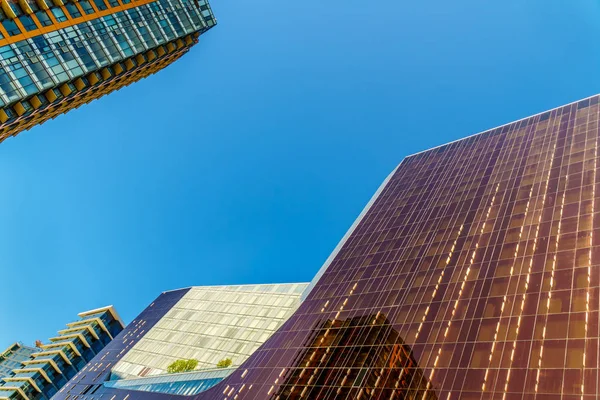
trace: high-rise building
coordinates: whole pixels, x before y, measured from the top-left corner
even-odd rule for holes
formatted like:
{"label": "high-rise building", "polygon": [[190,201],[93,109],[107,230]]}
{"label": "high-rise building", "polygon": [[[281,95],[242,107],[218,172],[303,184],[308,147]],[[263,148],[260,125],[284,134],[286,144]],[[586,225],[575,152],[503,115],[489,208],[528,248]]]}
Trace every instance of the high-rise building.
{"label": "high-rise building", "polygon": [[21,367],[23,361],[28,360],[30,356],[34,353],[40,350],[33,347],[26,346],[19,342],[17,342],[7,348],[4,352],[0,353],[0,379],[5,376],[9,375],[12,370]]}
{"label": "high-rise building", "polygon": [[8,374],[0,378],[0,399],[7,400],[48,400],[64,385],[72,378],[109,343],[116,336],[123,330],[124,324],[112,305],[78,314],[80,319],[67,325],[67,329],[59,331],[59,336],[51,338],[47,344],[40,344],[41,350],[33,353],[25,360],[21,360],[19,366]]}
{"label": "high-rise building", "polygon": [[[317,276],[296,312],[235,371],[211,389],[193,395],[195,399],[235,400],[332,399],[591,400],[600,397],[599,381],[600,347],[599,315],[600,305],[600,228],[599,95],[406,157],[390,175]],[[66,400],[85,393],[86,400],[165,399],[167,395],[104,386],[112,368],[131,348],[142,329],[134,324],[128,340],[111,343],[91,364],[94,368],[70,381],[54,399]],[[165,294],[135,320],[153,326],[181,297],[181,293]]]}
{"label": "high-rise building", "polygon": [[145,77],[167,66],[183,55],[197,42],[200,35],[215,25],[216,21],[207,0],[0,0],[0,141]]}

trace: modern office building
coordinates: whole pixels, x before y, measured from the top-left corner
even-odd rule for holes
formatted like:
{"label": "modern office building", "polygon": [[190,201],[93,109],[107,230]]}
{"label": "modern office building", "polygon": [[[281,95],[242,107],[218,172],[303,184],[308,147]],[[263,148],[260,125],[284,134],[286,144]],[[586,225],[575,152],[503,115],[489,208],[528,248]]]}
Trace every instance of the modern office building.
{"label": "modern office building", "polygon": [[113,366],[111,379],[148,377],[167,373],[167,367],[178,359],[194,359],[198,361],[197,369],[214,369],[222,359],[230,359],[233,366],[239,366],[261,345],[268,339],[299,306],[301,296],[308,284],[278,284],[192,287],[175,291],[186,293],[152,328],[147,328],[144,336]]}
{"label": "modern office building", "polygon": [[[599,175],[599,95],[406,157],[385,182],[321,270],[295,313],[260,347],[231,374],[210,389],[193,395],[193,399],[228,400],[339,399],[548,400],[590,400],[599,398],[600,234]],[[145,334],[141,330],[154,326],[184,295],[175,292],[163,294],[127,328],[127,338],[113,342],[90,363],[89,369],[70,381],[54,399],[65,400],[84,394],[86,400],[162,400],[172,395],[104,386],[113,365],[117,364]]]}
{"label": "modern office building", "polygon": [[5,376],[9,375],[12,370],[14,369],[21,368],[22,362],[28,360],[33,353],[34,353],[40,350],[38,348],[26,346],[19,342],[17,342],[10,346],[2,353],[0,353],[0,379]]}
{"label": "modern office building", "polygon": [[40,345],[41,350],[30,355],[27,360],[22,360],[19,366],[8,374],[0,378],[0,400],[45,400],[49,399],[64,385],[72,378],[109,343],[123,330],[124,324],[112,305],[78,314],[81,319],[67,324],[67,328],[58,332],[58,336],[49,339],[49,343]]}
{"label": "modern office building", "polygon": [[[129,343],[130,348],[112,366],[107,387],[173,394],[191,395],[207,390],[231,374],[293,314],[301,303],[301,297],[308,286],[307,282],[291,284],[269,284],[193,287],[167,292],[168,296],[182,296],[179,300],[172,303],[166,312],[153,321],[139,317],[127,327],[123,337],[123,343]],[[168,372],[168,366],[176,360],[197,360],[197,365],[194,371],[173,374]],[[231,366],[220,368],[216,364],[223,360],[231,360]],[[153,303],[152,308],[161,303],[164,294]],[[88,368],[94,369],[97,363],[91,363]]]}
{"label": "modern office building", "polygon": [[216,21],[207,0],[0,0],[0,141],[43,122],[152,74],[172,63],[184,54],[197,42],[200,35],[215,25]]}

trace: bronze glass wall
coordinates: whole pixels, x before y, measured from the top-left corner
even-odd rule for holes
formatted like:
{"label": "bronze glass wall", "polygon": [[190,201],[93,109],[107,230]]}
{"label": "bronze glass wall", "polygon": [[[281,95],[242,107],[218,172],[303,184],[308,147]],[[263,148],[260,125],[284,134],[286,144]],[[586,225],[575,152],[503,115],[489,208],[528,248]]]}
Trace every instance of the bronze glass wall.
{"label": "bronze glass wall", "polygon": [[[599,107],[598,96],[405,158],[300,308],[238,371],[212,389],[195,397],[206,399],[428,399],[577,400],[598,398],[600,232],[598,176]],[[147,395],[105,389],[98,391],[119,400]],[[71,394],[79,394],[77,386],[96,382],[72,382]]]}

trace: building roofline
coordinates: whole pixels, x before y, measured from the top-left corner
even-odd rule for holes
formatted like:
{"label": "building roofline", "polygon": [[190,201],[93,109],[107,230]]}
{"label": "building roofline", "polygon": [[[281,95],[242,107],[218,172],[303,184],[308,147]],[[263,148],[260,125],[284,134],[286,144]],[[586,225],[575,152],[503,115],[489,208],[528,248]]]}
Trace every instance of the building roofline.
{"label": "building roofline", "polygon": [[581,102],[595,97],[600,94],[594,94],[594,95],[565,104],[549,109],[515,120],[508,122],[492,128],[487,129],[471,135],[442,144],[411,154],[405,157],[406,158],[412,157],[419,154],[442,147],[458,142],[477,136],[496,129],[519,122],[549,112]]}
{"label": "building roofline", "polygon": [[38,350],[36,347],[24,345],[22,342],[18,341],[10,345],[4,350],[0,352],[0,358],[4,357],[6,353],[8,353],[11,351],[15,350],[15,348],[20,349],[25,349],[34,352]]}
{"label": "building roofline", "polygon": [[118,321],[122,326],[124,328],[125,328],[125,324],[116,310],[113,305],[109,305],[109,306],[102,307],[95,309],[79,313],[78,316],[82,318],[91,315],[101,312],[106,311],[110,312],[114,319]]}
{"label": "building roofline", "polygon": [[371,208],[379,197],[389,182],[400,167],[404,160],[403,160],[393,169],[379,186],[377,190],[364,207],[357,218],[353,222],[349,228],[317,272],[307,287],[302,294],[301,299],[303,301],[307,298],[324,274],[350,237]]}
{"label": "building roofline", "polygon": [[8,346],[4,351],[0,352],[0,355],[2,355],[12,350],[15,346],[20,347],[18,348],[24,347],[22,343],[18,342],[14,342],[14,343]]}
{"label": "building roofline", "polygon": [[168,293],[187,289],[200,288],[207,288],[230,287],[234,287],[257,286],[264,286],[287,285],[309,285],[309,282],[293,282],[289,283],[260,283],[238,284],[226,284],[204,285],[192,286],[176,289],[164,291],[161,293]]}

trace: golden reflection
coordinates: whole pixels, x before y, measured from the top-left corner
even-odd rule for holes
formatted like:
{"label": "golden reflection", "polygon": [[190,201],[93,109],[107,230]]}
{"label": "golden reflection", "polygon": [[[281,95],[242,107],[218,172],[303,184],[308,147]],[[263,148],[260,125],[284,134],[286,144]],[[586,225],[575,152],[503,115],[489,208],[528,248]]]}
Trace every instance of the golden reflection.
{"label": "golden reflection", "polygon": [[305,351],[300,354],[295,363],[296,367],[288,371],[278,390],[271,398],[279,400],[306,399],[312,400],[338,398],[377,399],[403,400],[422,399],[425,393],[427,400],[434,400],[438,399],[434,389],[426,390],[428,383],[410,348],[402,339],[385,315],[379,313],[343,320],[327,320],[314,330],[305,346]]}

